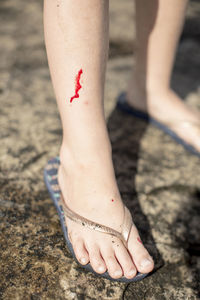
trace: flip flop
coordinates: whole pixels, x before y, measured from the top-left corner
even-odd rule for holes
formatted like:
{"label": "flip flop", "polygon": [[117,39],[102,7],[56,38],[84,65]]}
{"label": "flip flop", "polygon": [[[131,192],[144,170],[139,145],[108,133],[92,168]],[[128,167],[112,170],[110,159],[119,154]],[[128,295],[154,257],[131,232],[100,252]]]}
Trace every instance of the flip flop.
{"label": "flip flop", "polygon": [[[197,150],[191,145],[185,141],[180,137],[171,129],[166,125],[158,121],[149,115],[149,114],[142,111],[134,108],[128,104],[126,97],[126,93],[124,92],[118,96],[117,101],[117,108],[124,112],[129,114],[140,119],[142,119],[152,124],[173,138],[176,142],[180,144],[187,150],[193,154],[199,157],[200,157],[200,152]],[[177,122],[177,125],[190,126],[192,126],[196,128],[200,133],[200,123],[195,123],[188,121],[182,121],[181,124]]]}
{"label": "flip flop", "polygon": [[124,277],[118,278],[120,279],[115,279],[110,276],[107,271],[103,274],[99,274],[95,272],[90,264],[85,265],[81,265],[77,260],[71,243],[68,236],[68,232],[65,220],[66,216],[67,217],[83,226],[87,227],[93,230],[95,230],[120,238],[126,246],[128,240],[130,231],[132,224],[132,218],[130,212],[126,206],[123,207],[125,208],[124,221],[122,225],[122,231],[121,233],[111,228],[91,221],[77,214],[70,209],[63,200],[63,199],[58,183],[57,176],[58,172],[58,168],[60,163],[59,157],[56,157],[49,160],[44,170],[44,180],[50,195],[57,210],[67,246],[73,257],[79,265],[88,271],[92,272],[96,275],[113,281],[125,282],[126,283],[135,282],[141,280],[149,274],[147,273],[143,274],[138,272],[136,276],[132,279],[128,279]]}

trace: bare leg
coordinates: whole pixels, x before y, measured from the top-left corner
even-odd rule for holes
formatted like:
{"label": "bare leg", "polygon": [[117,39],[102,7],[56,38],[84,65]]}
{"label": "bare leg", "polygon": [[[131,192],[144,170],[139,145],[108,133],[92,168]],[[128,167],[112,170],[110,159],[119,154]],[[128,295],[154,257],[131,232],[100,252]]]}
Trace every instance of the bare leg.
{"label": "bare leg", "polygon": [[186,141],[190,143],[200,151],[200,137],[198,132],[195,127],[191,127],[185,128],[182,121],[188,121],[198,123],[200,119],[200,115],[194,112],[188,107],[184,103],[170,88],[170,82],[174,59],[177,45],[183,25],[187,3],[187,0],[168,1],[162,0],[136,0],[136,16],[137,38],[136,64],[135,69],[130,79],[128,86],[127,95],[129,103],[139,109],[146,110],[155,118],[165,123],[169,121],[174,124],[170,127],[175,131]]}
{"label": "bare leg", "polygon": [[[63,126],[63,140],[60,152],[61,165],[58,178],[65,201],[72,210],[91,220],[119,230],[123,217],[123,205],[116,182],[112,161],[111,148],[103,112],[103,96],[106,64],[108,49],[108,0],[78,0],[74,1],[68,0],[44,0],[44,15],[45,37],[50,70]],[[138,240],[137,228],[133,225],[130,236],[128,247],[129,252],[118,239],[84,227],[67,219],[67,225],[71,241],[78,260],[83,264],[90,262],[94,270],[99,273],[103,273],[107,268],[112,278],[119,278],[124,274],[128,279],[135,276],[137,269],[141,272],[150,272],[153,268],[153,262],[146,249]]]}

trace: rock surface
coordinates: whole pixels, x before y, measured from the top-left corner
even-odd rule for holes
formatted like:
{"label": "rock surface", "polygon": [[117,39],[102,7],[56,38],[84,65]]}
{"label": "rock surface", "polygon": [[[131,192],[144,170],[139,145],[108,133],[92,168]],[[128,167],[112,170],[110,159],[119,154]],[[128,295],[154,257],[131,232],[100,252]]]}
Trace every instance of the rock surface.
{"label": "rock surface", "polygon": [[[0,170],[0,246],[0,299],[69,299],[149,299],[199,299],[200,254],[200,160],[186,151],[157,129],[123,114],[115,109],[116,96],[124,89],[134,61],[132,57],[132,46],[134,35],[134,11],[131,0],[110,0],[111,29],[110,33],[111,45],[107,74],[105,108],[109,131],[113,146],[113,154],[118,183],[124,200],[131,210],[144,242],[156,260],[156,270],[152,275],[140,282],[127,285],[97,278],[92,274],[84,272],[72,259],[66,247],[56,211],[48,195],[43,180],[43,169],[48,159],[58,154],[62,131],[49,74],[44,46],[42,22],[42,3],[37,0],[31,2],[23,0],[5,0],[0,3],[1,26],[0,31],[0,95],[1,99],[0,116]],[[192,106],[200,109],[199,68],[200,64],[199,42],[200,32],[200,5],[198,1],[192,1],[189,7],[185,26],[179,47],[173,77],[173,85],[176,91]],[[132,25],[133,30],[123,30]]]}

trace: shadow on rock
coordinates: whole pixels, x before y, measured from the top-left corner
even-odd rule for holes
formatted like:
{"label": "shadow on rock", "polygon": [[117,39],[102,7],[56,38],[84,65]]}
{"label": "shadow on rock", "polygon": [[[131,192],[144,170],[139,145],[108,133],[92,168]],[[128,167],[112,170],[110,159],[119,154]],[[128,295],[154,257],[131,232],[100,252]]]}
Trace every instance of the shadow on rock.
{"label": "shadow on rock", "polygon": [[181,209],[178,213],[176,218],[172,226],[173,231],[172,235],[178,248],[184,249],[187,254],[186,261],[187,269],[191,272],[187,276],[191,276],[192,279],[190,285],[196,293],[200,298],[200,285],[199,281],[200,275],[200,267],[199,263],[200,255],[200,225],[199,221],[200,213],[200,191],[198,190],[185,187],[178,192],[183,194],[183,198],[187,199],[187,201],[183,201]]}

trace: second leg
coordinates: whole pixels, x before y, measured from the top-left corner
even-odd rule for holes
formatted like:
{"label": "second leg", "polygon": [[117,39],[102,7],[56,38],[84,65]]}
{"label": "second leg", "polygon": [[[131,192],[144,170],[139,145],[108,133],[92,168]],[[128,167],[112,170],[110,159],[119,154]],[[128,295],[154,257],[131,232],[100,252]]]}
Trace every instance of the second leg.
{"label": "second leg", "polygon": [[150,1],[142,0],[136,0],[136,46],[136,59],[135,68],[133,72],[128,85],[127,94],[128,102],[136,108],[147,112],[153,117],[159,121],[170,125],[171,129],[175,131],[183,140],[192,145],[200,152],[200,136],[198,126],[200,118],[200,114],[188,107],[170,87],[171,75],[177,46],[183,26],[188,0],[180,0],[175,1],[155,0]]}

